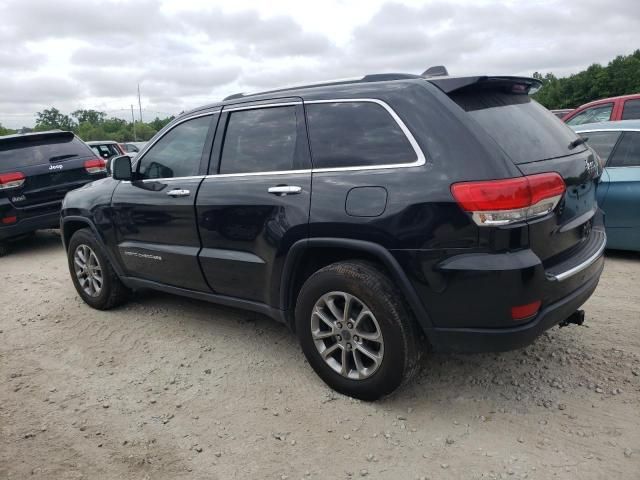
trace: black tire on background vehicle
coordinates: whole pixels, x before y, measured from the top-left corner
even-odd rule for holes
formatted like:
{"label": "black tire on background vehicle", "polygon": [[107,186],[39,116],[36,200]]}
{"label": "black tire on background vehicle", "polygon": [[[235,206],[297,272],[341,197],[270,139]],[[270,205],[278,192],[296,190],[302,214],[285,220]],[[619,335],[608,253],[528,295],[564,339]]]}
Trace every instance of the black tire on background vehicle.
{"label": "black tire on background vehicle", "polygon": [[341,393],[364,400],[374,400],[392,392],[401,385],[408,382],[419,370],[421,354],[426,347],[420,330],[405,304],[401,295],[387,275],[371,263],[362,261],[345,261],[322,268],[308,278],[298,295],[295,312],[296,328],[303,351],[313,369],[329,386]]}
{"label": "black tire on background vehicle", "polygon": [[101,310],[107,310],[123,303],[128,299],[129,291],[120,280],[102,250],[93,233],[88,229],[80,229],[72,235],[67,251],[69,271],[76,290],[85,303],[94,308]]}

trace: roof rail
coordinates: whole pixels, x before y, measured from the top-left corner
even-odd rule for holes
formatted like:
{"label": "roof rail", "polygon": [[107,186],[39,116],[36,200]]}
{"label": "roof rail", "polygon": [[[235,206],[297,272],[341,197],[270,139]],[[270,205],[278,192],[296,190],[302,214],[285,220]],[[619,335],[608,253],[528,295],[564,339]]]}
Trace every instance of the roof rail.
{"label": "roof rail", "polygon": [[383,73],[379,74],[369,74],[362,77],[361,81],[367,82],[390,81],[408,79],[421,78],[419,75],[403,73]]}
{"label": "roof rail", "polygon": [[328,86],[333,85],[347,84],[361,82],[373,82],[399,80],[418,78],[422,78],[421,76],[412,74],[400,73],[383,73],[379,74],[370,74],[360,77],[347,78],[322,81],[314,83],[302,85],[295,85],[266,91],[256,92],[248,94],[242,93],[238,93],[225,97],[223,101],[238,99],[263,94],[272,93],[290,90]]}

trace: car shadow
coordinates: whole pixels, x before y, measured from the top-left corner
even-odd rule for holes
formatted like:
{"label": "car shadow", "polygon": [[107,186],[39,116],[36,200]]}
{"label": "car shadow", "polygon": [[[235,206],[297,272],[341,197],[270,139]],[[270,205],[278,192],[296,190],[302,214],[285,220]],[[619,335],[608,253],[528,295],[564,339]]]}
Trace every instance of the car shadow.
{"label": "car shadow", "polygon": [[42,230],[7,241],[8,247],[8,252],[7,257],[18,255],[41,253],[45,253],[53,250],[62,249],[62,243],[59,230]]}

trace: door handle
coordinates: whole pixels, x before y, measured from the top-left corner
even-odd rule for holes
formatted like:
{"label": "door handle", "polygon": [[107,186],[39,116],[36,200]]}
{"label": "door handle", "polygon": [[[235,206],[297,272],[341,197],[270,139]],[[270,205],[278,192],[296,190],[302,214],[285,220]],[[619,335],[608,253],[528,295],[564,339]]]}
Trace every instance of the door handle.
{"label": "door handle", "polygon": [[303,188],[299,186],[281,185],[280,186],[268,187],[268,192],[279,196],[283,196],[297,194],[301,193],[302,189]]}
{"label": "door handle", "polygon": [[167,193],[168,196],[175,197],[185,197],[190,195],[190,191],[185,189],[173,189],[168,192]]}

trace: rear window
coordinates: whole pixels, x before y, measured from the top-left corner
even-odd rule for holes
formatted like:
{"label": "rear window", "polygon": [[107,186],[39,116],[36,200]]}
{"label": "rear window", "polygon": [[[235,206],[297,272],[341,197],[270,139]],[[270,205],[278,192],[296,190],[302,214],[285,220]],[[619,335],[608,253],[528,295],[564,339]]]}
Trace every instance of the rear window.
{"label": "rear window", "polygon": [[97,154],[102,157],[108,159],[114,156],[120,155],[120,152],[114,144],[104,144],[100,145],[91,145],[91,149]]}
{"label": "rear window", "polygon": [[519,164],[564,156],[582,151],[586,148],[582,144],[570,151],[569,144],[578,138],[576,134],[546,109],[527,95],[519,94],[510,94],[492,91],[451,92],[450,97],[476,120],[489,136],[493,138],[514,163]]}
{"label": "rear window", "polygon": [[62,162],[76,158],[93,156],[91,150],[76,137],[69,134],[57,136],[26,136],[22,138],[12,139],[4,141],[0,140],[0,170],[6,170],[12,168]]}

